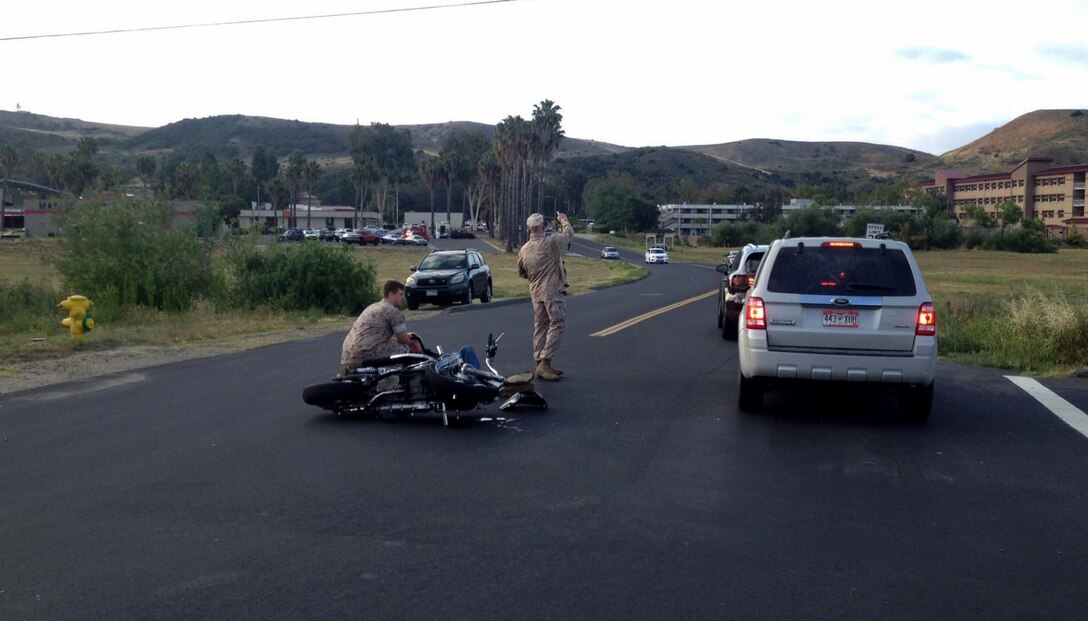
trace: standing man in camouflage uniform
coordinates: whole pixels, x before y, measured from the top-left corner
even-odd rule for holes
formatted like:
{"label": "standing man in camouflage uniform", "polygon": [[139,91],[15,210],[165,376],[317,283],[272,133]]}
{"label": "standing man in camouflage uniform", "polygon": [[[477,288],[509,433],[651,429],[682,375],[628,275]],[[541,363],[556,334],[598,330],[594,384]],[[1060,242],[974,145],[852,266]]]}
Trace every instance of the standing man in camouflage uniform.
{"label": "standing man in camouflage uniform", "polygon": [[518,257],[519,275],[529,280],[530,294],[534,310],[534,322],[533,345],[537,376],[544,380],[556,381],[563,372],[553,367],[551,362],[565,331],[566,309],[564,296],[565,273],[562,257],[573,236],[573,229],[564,213],[558,212],[557,217],[561,225],[561,231],[551,236],[544,236],[544,217],[538,213],[531,214],[526,221],[530,231],[530,239],[521,247]]}
{"label": "standing man in camouflage uniform", "polygon": [[383,287],[383,299],[366,307],[354,323],[343,343],[341,362],[343,375],[351,374],[364,360],[380,358],[403,353],[422,353],[422,348],[407,330],[405,320],[401,310],[406,305],[405,286],[397,280],[388,280]]}

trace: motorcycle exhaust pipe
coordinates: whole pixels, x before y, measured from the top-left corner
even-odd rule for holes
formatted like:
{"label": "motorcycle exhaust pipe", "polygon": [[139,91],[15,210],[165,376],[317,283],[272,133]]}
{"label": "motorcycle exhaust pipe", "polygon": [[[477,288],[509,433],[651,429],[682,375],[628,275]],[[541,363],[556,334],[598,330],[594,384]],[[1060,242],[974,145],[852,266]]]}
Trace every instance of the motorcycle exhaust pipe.
{"label": "motorcycle exhaust pipe", "polygon": [[428,412],[434,409],[431,402],[421,401],[406,403],[388,403],[379,405],[377,409],[382,413],[398,414],[422,412]]}

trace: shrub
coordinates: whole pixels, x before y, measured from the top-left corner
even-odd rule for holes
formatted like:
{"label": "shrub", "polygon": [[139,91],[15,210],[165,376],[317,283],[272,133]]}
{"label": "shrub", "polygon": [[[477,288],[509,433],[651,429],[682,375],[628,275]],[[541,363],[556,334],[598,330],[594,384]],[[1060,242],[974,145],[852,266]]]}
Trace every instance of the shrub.
{"label": "shrub", "polygon": [[175,227],[169,205],[135,200],[95,201],[62,207],[57,217],[62,229],[56,265],[70,290],[87,296],[104,308],[140,305],[167,311],[188,309],[195,299],[209,293],[212,281],[211,247],[183,227]]}
{"label": "shrub", "polygon": [[380,297],[373,268],[358,262],[352,249],[346,246],[330,246],[313,243],[293,245],[279,244],[263,247],[248,241],[232,240],[224,254],[223,278],[218,296],[220,303],[230,306],[251,309],[263,306],[279,310],[304,310],[317,309],[330,314],[356,314]]}
{"label": "shrub", "polygon": [[63,314],[58,308],[58,303],[67,297],[49,287],[25,280],[10,284],[0,282],[0,299],[5,300],[0,306],[0,335],[9,336],[22,333],[46,332],[53,329]]}
{"label": "shrub", "polygon": [[1029,287],[1025,292],[996,301],[989,297],[966,297],[942,304],[939,310],[941,353],[972,363],[1031,372],[1036,372],[1056,366],[1083,366],[1088,363],[1088,312],[1070,301],[1069,296],[1060,292],[1046,292]]}

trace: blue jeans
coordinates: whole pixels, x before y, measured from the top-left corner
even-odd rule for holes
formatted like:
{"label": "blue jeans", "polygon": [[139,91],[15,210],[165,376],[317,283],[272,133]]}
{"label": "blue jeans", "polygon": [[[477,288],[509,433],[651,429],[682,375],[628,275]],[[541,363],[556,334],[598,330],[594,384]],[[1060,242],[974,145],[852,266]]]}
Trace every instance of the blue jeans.
{"label": "blue jeans", "polygon": [[482,369],[480,361],[473,347],[471,346],[465,346],[460,349],[461,358],[464,362],[478,369]]}

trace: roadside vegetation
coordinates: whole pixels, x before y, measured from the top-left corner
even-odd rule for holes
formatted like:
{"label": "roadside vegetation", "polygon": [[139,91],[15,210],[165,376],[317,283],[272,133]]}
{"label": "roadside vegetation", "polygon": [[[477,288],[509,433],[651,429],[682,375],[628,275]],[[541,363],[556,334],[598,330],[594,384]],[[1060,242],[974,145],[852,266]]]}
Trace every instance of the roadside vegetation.
{"label": "roadside vegetation", "polygon": [[[214,242],[190,230],[163,226],[163,206],[101,204],[80,205],[80,212],[66,214],[63,238],[4,240],[0,245],[0,354],[0,374],[4,361],[56,357],[78,350],[101,350],[130,345],[188,345],[231,338],[257,343],[321,331],[346,330],[364,306],[379,299],[380,284],[389,278],[404,281],[429,250],[405,247],[357,247],[317,242],[259,244],[255,236],[241,235]],[[569,257],[566,261],[574,295],[642,277],[644,269],[627,263]],[[516,254],[500,252],[485,254],[492,271],[495,300],[528,297],[527,282],[517,276]],[[74,341],[59,323],[65,314],[57,305],[71,294],[85,295],[95,303],[92,312],[96,325],[83,342]],[[405,311],[409,319],[435,313],[439,308],[425,304],[419,311]],[[113,220],[118,226],[101,228],[95,223]],[[476,246],[488,245],[487,239],[477,239]]]}

